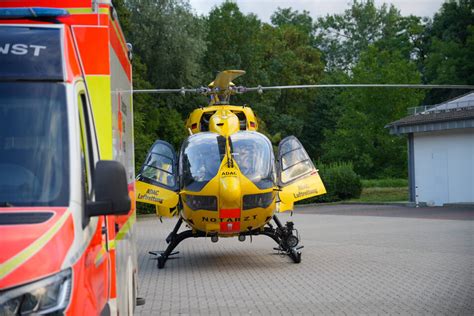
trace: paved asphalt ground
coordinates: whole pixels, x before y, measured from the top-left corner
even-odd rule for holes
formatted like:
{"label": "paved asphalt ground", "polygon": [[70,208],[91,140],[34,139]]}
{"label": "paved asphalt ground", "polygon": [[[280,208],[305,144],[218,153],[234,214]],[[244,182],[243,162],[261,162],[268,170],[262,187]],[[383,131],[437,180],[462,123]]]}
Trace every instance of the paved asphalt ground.
{"label": "paved asphalt ground", "polygon": [[[277,255],[272,249],[276,244],[268,237],[259,236],[241,243],[236,238],[221,239],[215,245],[208,238],[188,239],[178,246],[179,258],[167,262],[164,270],[158,270],[148,251],[165,249],[165,238],[175,224],[176,219],[161,222],[153,217],[139,218],[137,228],[139,264],[139,295],[146,298],[146,304],[136,309],[138,315],[237,315],[246,314],[269,315],[385,314],[418,315],[474,315],[474,209],[465,208],[409,208],[397,206],[333,205],[331,206],[303,207],[297,210],[291,218],[299,232],[304,246],[302,262],[294,265],[289,257]],[[282,222],[289,219],[289,214],[281,214]]]}

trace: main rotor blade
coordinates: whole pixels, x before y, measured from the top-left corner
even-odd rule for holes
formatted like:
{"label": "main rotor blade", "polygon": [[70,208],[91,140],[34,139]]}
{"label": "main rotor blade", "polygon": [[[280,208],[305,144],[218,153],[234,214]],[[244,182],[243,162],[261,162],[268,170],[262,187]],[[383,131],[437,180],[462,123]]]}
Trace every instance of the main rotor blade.
{"label": "main rotor blade", "polygon": [[268,86],[266,87],[262,86],[246,88],[245,87],[245,91],[258,91],[273,90],[296,89],[301,89],[324,88],[369,88],[373,87],[378,88],[403,88],[426,89],[461,89],[474,90],[474,85],[452,85],[430,84],[320,84],[316,85],[296,85],[274,86]]}
{"label": "main rotor blade", "polygon": [[[294,85],[272,86],[242,87],[237,87],[235,88],[238,93],[253,92],[262,92],[268,90],[302,89],[313,89],[336,88],[399,88],[422,89],[455,89],[474,90],[474,85],[453,85],[431,84],[319,84],[315,85]],[[133,90],[133,94],[150,93],[162,94],[169,93],[179,93],[183,94],[190,93],[207,94],[211,93],[211,90],[205,87],[200,87],[198,88],[163,89],[143,89]]]}
{"label": "main rotor blade", "polygon": [[202,88],[181,88],[179,89],[143,89],[133,90],[133,94],[148,93],[155,93],[159,94],[172,93],[179,93],[183,94],[188,93],[202,93]]}

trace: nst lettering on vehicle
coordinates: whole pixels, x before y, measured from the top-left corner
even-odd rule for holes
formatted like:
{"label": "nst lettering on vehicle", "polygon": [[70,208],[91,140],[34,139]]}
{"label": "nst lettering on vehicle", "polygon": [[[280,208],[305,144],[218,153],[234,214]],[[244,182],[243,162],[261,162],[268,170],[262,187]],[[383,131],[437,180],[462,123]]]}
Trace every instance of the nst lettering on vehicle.
{"label": "nst lettering on vehicle", "polygon": [[[137,263],[134,239],[135,203],[133,140],[133,115],[131,94],[122,91],[131,91],[131,67],[128,48],[110,2],[38,0],[34,2],[35,8],[28,8],[32,1],[0,1],[0,281],[0,315],[39,314],[96,315],[100,314],[131,315],[137,302],[144,302],[137,299]],[[65,3],[74,7],[57,8]]]}
{"label": "nst lettering on vehicle", "polygon": [[43,80],[64,80],[64,71],[63,66],[60,28],[29,27],[3,26],[0,30],[0,59],[3,65],[0,69],[0,73],[2,80],[13,79]]}

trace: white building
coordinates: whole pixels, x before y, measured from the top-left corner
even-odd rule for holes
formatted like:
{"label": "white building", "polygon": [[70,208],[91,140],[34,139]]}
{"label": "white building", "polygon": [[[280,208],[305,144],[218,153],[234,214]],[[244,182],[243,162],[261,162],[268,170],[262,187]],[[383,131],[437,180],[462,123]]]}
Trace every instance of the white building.
{"label": "white building", "polygon": [[408,138],[408,156],[410,200],[414,203],[440,206],[444,204],[459,203],[474,204],[474,92],[432,107],[422,107],[414,109],[414,114],[389,124],[390,133],[398,135],[407,134]]}

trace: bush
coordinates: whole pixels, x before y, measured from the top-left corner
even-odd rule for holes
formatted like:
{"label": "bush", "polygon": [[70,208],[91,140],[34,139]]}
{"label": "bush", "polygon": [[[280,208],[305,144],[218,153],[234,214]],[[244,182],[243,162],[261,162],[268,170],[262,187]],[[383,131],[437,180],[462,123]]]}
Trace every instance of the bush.
{"label": "bush", "polygon": [[153,205],[148,204],[140,202],[137,202],[136,206],[137,208],[137,214],[141,214],[139,215],[146,214],[154,214],[156,213],[155,206]]}
{"label": "bush", "polygon": [[323,202],[331,202],[355,198],[359,198],[362,191],[362,183],[359,175],[354,172],[352,163],[348,162],[344,162],[340,163],[324,164],[320,163],[316,164],[317,168],[319,169],[319,173],[326,188],[327,193],[321,196],[306,200],[306,203]]}

